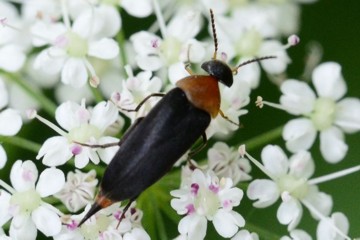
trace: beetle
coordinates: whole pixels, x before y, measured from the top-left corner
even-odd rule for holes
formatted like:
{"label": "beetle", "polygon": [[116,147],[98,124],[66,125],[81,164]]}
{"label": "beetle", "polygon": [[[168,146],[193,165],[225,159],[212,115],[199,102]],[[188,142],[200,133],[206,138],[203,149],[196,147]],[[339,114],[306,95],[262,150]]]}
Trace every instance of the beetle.
{"label": "beetle", "polygon": [[[220,94],[218,81],[231,88],[233,82],[233,74],[236,74],[239,67],[252,62],[275,57],[270,56],[249,60],[232,69],[223,61],[216,59],[218,47],[213,13],[210,8],[210,15],[215,47],[214,55],[211,60],[205,62],[200,66],[209,74],[205,75],[194,75],[190,68],[190,64],[186,64],[185,68],[190,75],[178,81],[175,88],[171,90],[166,94],[157,93],[147,96],[133,111],[137,111],[145,101],[152,97],[163,97],[160,101],[153,107],[146,117],[138,118],[125,134],[117,145],[121,146],[105,170],[95,202],[79,224],[79,227],[88,219],[99,210],[119,201],[129,200],[122,213],[119,223],[132,202],[146,189],[157,181],[168,172],[177,160],[186,153],[199,138],[203,137],[203,144],[196,149],[190,152],[188,156],[191,156],[202,149],[205,145],[207,140],[205,132],[212,119],[219,114],[230,122],[235,123],[227,118],[220,109]],[[105,147],[109,145],[92,145],[92,147]],[[81,144],[87,146],[91,145]]]}

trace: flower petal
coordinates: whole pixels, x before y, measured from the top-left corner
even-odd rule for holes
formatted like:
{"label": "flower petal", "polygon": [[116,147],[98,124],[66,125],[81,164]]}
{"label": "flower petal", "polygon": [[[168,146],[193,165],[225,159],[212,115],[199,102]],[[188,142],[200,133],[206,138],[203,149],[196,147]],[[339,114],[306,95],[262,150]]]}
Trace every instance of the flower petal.
{"label": "flower petal", "polygon": [[13,219],[10,226],[9,234],[12,239],[31,240],[32,240],[36,239],[37,235],[37,230],[35,225],[29,215],[18,215],[13,218]]}
{"label": "flower petal", "polygon": [[81,59],[69,58],[65,63],[63,68],[61,72],[61,80],[64,84],[68,84],[74,87],[75,88],[79,88],[85,85],[88,76],[86,68],[82,60]]}
{"label": "flower petal", "polygon": [[288,172],[289,162],[287,157],[283,150],[278,146],[274,145],[266,145],[268,146],[264,147],[261,153],[261,158],[264,165],[267,170],[272,174],[276,176],[281,176],[287,173]]}
{"label": "flower petal", "polygon": [[56,235],[57,234],[61,231],[61,221],[59,216],[55,213],[47,208],[43,206],[40,206],[32,212],[32,219],[34,222],[37,228],[40,231],[47,237]]}
{"label": "flower petal", "polygon": [[187,235],[187,239],[190,240],[201,240],[205,238],[207,227],[207,221],[205,217],[199,216],[195,214],[190,215],[186,216],[180,220],[178,227],[178,231],[183,235]]}
{"label": "flower petal", "polygon": [[336,213],[333,213],[330,219],[325,219],[320,221],[317,228],[317,239],[320,240],[332,240],[343,239],[343,236],[341,236],[336,232],[334,227],[332,226],[334,225],[345,235],[347,235],[349,230],[349,222],[347,218],[344,214],[339,212],[334,212]]}
{"label": "flower petal", "polygon": [[[328,216],[331,212],[333,204],[333,201],[331,195],[326,194],[322,192],[319,192],[318,188],[315,186],[311,186],[309,190],[307,197],[306,195],[306,200],[319,212],[324,216]],[[313,218],[317,220],[319,220],[319,219],[318,215],[314,214],[315,213],[310,212]]]}
{"label": "flower petal", "polygon": [[286,141],[286,146],[288,150],[292,152],[296,152],[302,150],[306,150],[310,148],[314,142],[316,137],[316,133],[317,133],[315,128],[310,120],[305,118],[298,118],[300,119],[295,119],[288,122],[284,127],[282,135],[284,140]]}
{"label": "flower petal", "polygon": [[334,123],[347,133],[354,133],[360,130],[360,100],[357,98],[345,98],[337,103],[336,110],[336,114]]}
{"label": "flower petal", "polygon": [[8,105],[9,100],[9,96],[8,91],[5,84],[4,80],[0,77],[0,109],[4,108],[7,104]]}
{"label": "flower petal", "polygon": [[47,168],[41,173],[36,187],[36,191],[40,194],[41,197],[46,197],[56,193],[60,191],[63,187],[65,183],[65,178],[64,174],[61,170],[54,168]]}
{"label": "flower petal", "polygon": [[14,72],[20,70],[22,66],[23,66],[26,59],[26,56],[23,51],[22,51],[20,46],[17,46],[13,44],[8,44],[0,48],[0,69],[4,69],[5,71]]}
{"label": "flower petal", "polygon": [[56,120],[62,128],[63,128],[68,131],[69,131],[74,128],[78,127],[82,124],[87,124],[90,118],[90,112],[86,109],[84,105],[80,105],[76,103],[69,101],[63,103],[56,109],[55,116]]}
{"label": "flower petal", "polygon": [[38,171],[35,165],[32,161],[29,160],[25,161],[17,160],[13,165],[10,174],[10,180],[15,190],[20,192],[32,189],[36,188],[35,187],[35,183],[38,177]]}
{"label": "flower petal", "polygon": [[1,144],[0,147],[0,169],[2,169],[5,165],[7,161],[7,155],[3,147],[2,146]]}
{"label": "flower petal", "polygon": [[52,52],[59,52],[58,48],[52,47],[51,48],[45,49],[39,53],[35,59],[34,63],[34,69],[43,71],[45,73],[50,75],[54,75],[60,73],[63,67],[66,58],[57,56],[57,54],[53,54]]}
{"label": "flower petal", "polygon": [[279,197],[280,193],[278,189],[276,184],[273,181],[265,179],[258,179],[251,182],[247,190],[247,196],[252,200],[256,200],[257,198],[257,201],[253,203],[253,206],[259,208],[264,208],[269,206],[276,202],[276,201]]}
{"label": "flower petal", "polygon": [[92,42],[89,44],[88,55],[102,59],[106,59],[106,60],[115,58],[119,53],[119,47],[117,43],[112,39],[107,38],[103,38],[98,41]]}
{"label": "flower petal", "polygon": [[222,209],[219,209],[215,215],[213,219],[213,223],[216,230],[222,237],[229,238],[233,236],[238,231],[239,227],[243,227],[245,225],[245,221],[243,217],[238,213],[233,211],[229,212]]}
{"label": "flower petal", "polygon": [[8,136],[12,136],[17,134],[21,128],[22,126],[22,119],[18,111],[11,109],[8,108],[1,112],[0,113],[0,135]]}
{"label": "flower petal", "polygon": [[342,160],[345,156],[348,150],[348,146],[345,142],[344,139],[344,135],[342,131],[336,127],[332,127],[320,133],[320,148],[322,155],[327,162],[332,163],[336,163]]}
{"label": "flower petal", "polygon": [[303,211],[301,204],[295,199],[291,199],[291,200],[284,202],[281,203],[278,209],[277,213],[277,217],[280,223],[286,225],[288,225],[288,230],[290,231],[294,229],[298,224],[301,219]]}
{"label": "flower petal", "polygon": [[104,131],[112,124],[116,121],[119,115],[118,113],[118,109],[116,107],[112,102],[108,101],[108,102],[103,101],[99,103],[93,108],[91,116],[90,123],[91,124],[97,127],[100,131]]}
{"label": "flower petal", "polygon": [[137,55],[136,57],[136,61],[139,67],[144,70],[149,71],[154,71],[159,70],[162,66],[163,64],[161,60],[158,56],[149,56]]}
{"label": "flower petal", "polygon": [[121,3],[121,7],[124,8],[127,12],[129,14],[135,17],[141,18],[149,16],[152,12],[153,11],[151,1],[147,0],[139,0],[135,1],[131,0],[122,0]]}
{"label": "flower petal", "polygon": [[314,173],[315,169],[315,165],[311,155],[308,151],[300,151],[290,157],[290,169],[289,174],[295,177],[309,179]]}
{"label": "flower petal", "polygon": [[[97,150],[97,154],[98,153],[101,160],[107,164],[109,164],[112,159],[115,155],[119,148],[119,146],[115,146],[113,147],[109,147],[102,149],[102,148]],[[98,142],[99,144],[103,144],[119,142],[119,139],[112,137],[101,137]]]}
{"label": "flower petal", "polygon": [[267,56],[276,55],[276,58],[268,61],[261,61],[261,65],[267,73],[273,74],[277,74],[282,73],[286,70],[287,66],[290,62],[290,59],[281,43],[279,41],[275,40],[266,40],[262,45],[260,50],[259,51],[259,56]]}
{"label": "flower petal", "polygon": [[346,93],[347,89],[346,84],[341,73],[341,67],[338,63],[332,62],[327,62],[321,64],[314,69],[312,76],[312,81],[316,89],[317,93],[320,97],[328,97],[334,100],[338,100]]}
{"label": "flower petal", "polygon": [[280,98],[281,105],[285,107],[286,111],[292,114],[297,115],[310,113],[313,109],[313,105],[316,98],[315,94],[312,90],[307,83],[298,81],[299,80],[294,80],[290,79],[283,82],[280,89],[283,94]]}
{"label": "flower petal", "polygon": [[[12,217],[10,213],[9,212],[11,196],[9,193],[1,189],[0,190],[0,226],[2,226]],[[1,237],[1,233],[0,235]]]}
{"label": "flower petal", "polygon": [[40,149],[38,154],[35,158],[39,159],[43,157],[42,161],[44,165],[52,167],[53,166],[57,166],[62,165],[72,157],[72,154],[69,148],[69,146],[68,142],[66,138],[61,136],[56,136],[50,138],[46,140]]}

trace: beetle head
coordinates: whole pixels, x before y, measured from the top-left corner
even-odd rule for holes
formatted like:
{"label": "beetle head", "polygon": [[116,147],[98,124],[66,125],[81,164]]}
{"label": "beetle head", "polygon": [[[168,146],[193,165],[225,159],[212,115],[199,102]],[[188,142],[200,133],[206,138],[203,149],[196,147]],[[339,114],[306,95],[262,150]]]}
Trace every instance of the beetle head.
{"label": "beetle head", "polygon": [[233,83],[233,73],[230,67],[225,63],[220,60],[214,59],[207,61],[202,64],[201,67],[203,69],[212,76],[214,76],[218,81],[222,83],[228,87],[231,87]]}

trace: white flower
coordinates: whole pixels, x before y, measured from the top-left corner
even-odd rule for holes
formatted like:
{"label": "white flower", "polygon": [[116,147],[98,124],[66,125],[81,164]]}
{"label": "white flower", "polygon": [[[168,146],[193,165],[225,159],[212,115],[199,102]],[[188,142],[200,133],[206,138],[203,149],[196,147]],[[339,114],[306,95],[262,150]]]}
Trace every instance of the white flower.
{"label": "white flower", "polygon": [[285,139],[287,148],[292,152],[296,152],[300,150],[306,150],[310,148],[314,142],[318,131],[320,134],[320,151],[327,162],[334,163],[341,161],[347,153],[348,147],[344,140],[344,133],[354,133],[360,130],[360,100],[357,98],[347,98],[341,99],[346,92],[346,85],[341,73],[341,66],[333,62],[328,62],[320,65],[314,69],[312,76],[312,80],[318,96],[316,96],[312,89],[306,84],[297,80],[287,80],[281,86],[281,90],[283,94],[280,99],[280,103],[284,107],[286,111],[295,115],[303,115],[303,117],[289,121],[285,126],[283,132],[283,138]]}
{"label": "white flower", "polygon": [[0,215],[0,220],[1,226],[12,217],[9,234],[12,239],[36,239],[37,229],[43,233],[47,237],[57,235],[60,231],[61,227],[61,223],[58,210],[50,205],[43,202],[41,198],[49,196],[59,191],[63,186],[65,182],[64,174],[61,170],[54,168],[45,169],[38,178],[38,171],[34,163],[29,160],[24,162],[18,159],[14,164],[11,170],[10,177],[13,189],[9,186],[4,186],[11,194],[1,190],[0,200],[2,208]]}
{"label": "white flower", "polygon": [[[317,230],[317,239],[320,240],[332,240],[345,239],[345,234],[347,234],[349,230],[349,222],[347,218],[343,213],[339,212],[335,212],[329,217],[321,220],[318,225]],[[340,234],[334,227],[335,225],[341,232]]]}
{"label": "white flower", "polygon": [[85,85],[88,77],[88,71],[91,75],[91,79],[90,83],[94,86],[97,86],[99,80],[92,66],[86,58],[89,56],[106,60],[115,58],[119,52],[118,44],[110,37],[114,36],[120,27],[120,17],[114,8],[101,5],[99,7],[85,11],[74,20],[72,27],[63,25],[56,23],[48,26],[36,25],[33,30],[34,34],[49,40],[52,46],[41,51],[34,63],[34,67],[50,74],[57,74],[61,71],[61,81],[74,87],[79,88]]}
{"label": "white flower", "polygon": [[76,169],[75,172],[68,172],[67,176],[67,180],[62,190],[56,194],[54,196],[60,199],[67,208],[69,210],[72,212],[76,212],[82,208],[89,204],[93,201],[95,189],[98,182],[96,178],[96,173],[94,169],[87,173],[84,173]]}
{"label": "white flower", "polygon": [[170,81],[174,83],[178,80],[187,75],[187,74],[182,63],[188,60],[188,51],[191,62],[201,62],[205,56],[205,50],[201,43],[194,39],[195,35],[201,30],[201,16],[199,11],[189,9],[176,12],[176,14],[169,23],[166,29],[163,29],[163,39],[149,32],[141,31],[132,35],[130,39],[133,44],[136,55],[136,61],[138,66],[143,70],[156,71],[165,66],[169,68],[168,74]]}
{"label": "white flower", "polygon": [[171,200],[171,206],[181,215],[186,215],[179,223],[178,229],[181,235],[185,235],[189,239],[196,239],[200,240],[205,238],[207,226],[207,221],[212,221],[216,230],[221,236],[229,238],[235,235],[239,228],[245,225],[245,221],[240,214],[232,210],[235,207],[239,205],[243,195],[242,189],[234,188],[230,178],[223,178],[220,180],[210,171],[205,174],[198,169],[195,169],[191,176],[191,181],[185,181],[189,184],[182,187],[182,189],[171,191],[171,195],[175,197],[175,198]]}
{"label": "white flower", "polygon": [[[98,149],[82,146],[76,143],[93,144],[101,144],[118,142],[117,138],[106,136],[106,130],[118,119],[118,112],[116,107],[110,102],[99,102],[91,111],[86,109],[83,101],[81,105],[69,101],[60,105],[57,109],[55,115],[56,119],[60,126],[68,132],[65,132],[54,125],[50,126],[61,135],[49,138],[45,141],[38,154],[37,159],[43,158],[43,164],[50,166],[58,166],[63,164],[73,156],[75,156],[75,166],[78,168],[82,168],[86,166],[90,159],[93,163],[98,164],[100,159],[108,164],[118,149],[118,146],[110,147],[103,149]],[[37,117],[38,119],[47,123],[47,124],[51,124],[39,116]]]}
{"label": "white flower", "polygon": [[[304,199],[317,208],[320,213],[326,216],[330,213],[332,206],[332,200],[331,196],[319,191],[316,185],[309,184],[308,180],[314,172],[315,168],[313,160],[309,152],[303,151],[296,153],[289,160],[281,148],[277,146],[269,145],[262,150],[261,156],[265,169],[272,180],[262,179],[257,179],[250,183],[247,192],[249,198],[257,201],[252,205],[259,208],[265,208],[275,203],[281,195],[282,201],[277,212],[277,217],[280,223],[288,226],[289,231],[295,229],[301,219],[303,210],[301,203]],[[313,215],[314,218],[318,219],[318,215]]]}
{"label": "white flower", "polygon": [[[152,75],[151,71],[143,71],[134,76],[130,66],[126,66],[125,68],[128,75],[128,79],[123,82],[122,92],[120,94],[120,99],[116,103],[120,108],[125,109],[132,110],[136,108],[142,100],[143,100],[148,96],[153,93],[159,93],[161,89],[162,85],[161,79],[157,77]],[[131,118],[132,122],[137,118],[146,114],[162,97],[153,97],[146,101],[140,110],[136,112],[131,112],[123,111],[124,114]]]}
{"label": "white flower", "polygon": [[229,146],[222,142],[216,142],[213,147],[209,149],[207,154],[208,156],[208,161],[209,169],[215,172],[217,176],[231,178],[235,186],[241,181],[246,181],[251,179],[249,172],[251,171],[251,167],[249,161],[245,158],[240,157],[238,151],[234,149],[229,147]]}

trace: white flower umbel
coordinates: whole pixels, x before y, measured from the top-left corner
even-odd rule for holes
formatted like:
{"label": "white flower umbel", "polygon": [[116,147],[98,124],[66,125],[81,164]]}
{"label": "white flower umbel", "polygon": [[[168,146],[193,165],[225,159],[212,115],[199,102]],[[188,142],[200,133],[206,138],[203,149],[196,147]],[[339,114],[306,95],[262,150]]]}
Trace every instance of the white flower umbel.
{"label": "white flower umbel", "polygon": [[52,206],[42,201],[42,198],[52,195],[59,191],[63,186],[65,182],[65,178],[64,174],[61,170],[54,168],[48,168],[43,171],[38,178],[38,171],[34,163],[29,160],[25,161],[17,160],[11,168],[10,178],[13,188],[0,179],[0,186],[6,190],[0,190],[0,227],[11,219],[9,234],[12,239],[36,239],[37,234],[37,230],[41,231],[47,237],[53,236],[59,233],[61,229],[60,212]]}
{"label": "white flower umbel", "polygon": [[354,133],[360,131],[360,98],[350,97],[340,99],[345,95],[347,87],[341,73],[341,67],[338,63],[332,62],[326,62],[316,67],[313,72],[312,77],[312,82],[315,87],[317,94],[304,82],[297,80],[290,79],[285,81],[281,86],[281,90],[283,94],[280,98],[281,106],[266,102],[261,102],[274,107],[283,109],[292,114],[297,115],[302,115],[302,117],[289,121],[285,126],[282,134],[285,141],[287,149],[292,152],[296,152],[302,150],[308,150],[314,143],[317,133],[320,132],[320,150],[325,160],[331,163],[336,163],[342,160],[347,153],[348,147],[344,139],[344,133]]}
{"label": "white flower umbel", "polygon": [[[266,174],[270,177],[271,180],[263,179],[257,179],[251,182],[247,190],[247,194],[249,198],[256,201],[253,206],[259,208],[264,208],[273,204],[281,197],[282,201],[277,212],[277,217],[280,223],[288,226],[289,231],[294,230],[300,221],[302,216],[303,211],[302,204],[308,209],[313,217],[317,220],[325,219],[331,213],[332,205],[332,200],[331,196],[319,191],[316,184],[334,179],[360,170],[360,166],[357,166],[318,178],[310,179],[314,172],[315,168],[313,160],[309,152],[305,151],[301,151],[295,154],[288,159],[282,149],[275,145],[267,145],[262,151],[261,156],[263,165],[253,158],[246,152],[243,145],[238,149],[242,155],[245,155]],[[335,225],[331,225],[332,229],[345,238],[350,239],[346,236],[347,230],[345,233]]]}
{"label": "white flower umbel", "polygon": [[76,212],[83,208],[88,204],[92,203],[94,198],[96,186],[98,182],[96,178],[96,173],[94,169],[87,173],[84,173],[76,169],[75,172],[68,172],[67,176],[67,180],[64,187],[61,191],[54,195],[55,197],[60,199],[70,212]]}
{"label": "white flower umbel", "polygon": [[63,19],[65,24],[59,23],[50,24],[48,23],[40,22],[34,26],[32,30],[34,35],[39,36],[42,41],[51,45],[39,53],[34,63],[35,68],[46,72],[49,74],[57,74],[61,71],[61,81],[74,87],[79,88],[85,85],[88,79],[88,71],[90,74],[90,84],[95,87],[99,84],[99,79],[93,67],[87,59],[89,56],[105,60],[114,59],[119,53],[119,48],[117,43],[109,37],[114,36],[120,27],[120,18],[115,9],[111,7],[101,6],[85,11],[76,18],[71,27],[66,6],[64,6],[64,1],[62,1]]}
{"label": "white flower umbel", "polygon": [[73,155],[75,158],[75,167],[82,168],[86,166],[90,160],[95,164],[99,163],[100,159],[108,164],[117,150],[118,146],[109,147],[105,149],[85,147],[77,143],[90,144],[99,144],[114,143],[120,140],[106,135],[106,131],[118,118],[118,111],[114,104],[110,102],[100,102],[91,110],[86,109],[84,100],[81,105],[70,101],[62,104],[56,109],[55,116],[58,123],[62,128],[61,129],[52,123],[33,112],[31,117],[35,117],[56,131],[60,136],[51,137],[44,142],[36,158],[38,159],[43,158],[42,163],[48,166],[57,166],[65,164]]}
{"label": "white flower umbel", "polygon": [[240,188],[233,187],[233,181],[229,178],[221,178],[220,181],[212,171],[205,173],[196,168],[191,175],[190,180],[184,181],[188,185],[182,184],[181,189],[171,191],[171,195],[175,197],[175,198],[171,200],[171,206],[181,215],[187,215],[179,222],[178,229],[180,234],[186,236],[186,239],[200,240],[205,238],[207,227],[207,221],[212,221],[217,232],[223,237],[229,238],[235,235],[238,231],[239,227],[242,227],[246,224],[244,218],[238,213],[233,211],[233,207],[238,206],[243,196],[243,192]]}
{"label": "white flower umbel", "polygon": [[249,174],[251,170],[251,166],[248,159],[241,157],[237,149],[231,148],[226,144],[222,142],[218,142],[213,145],[213,147],[209,149],[207,154],[208,158],[208,166],[210,170],[214,171],[217,176],[221,178],[224,177],[231,178],[235,186],[242,181],[247,181],[251,179],[251,177]]}

